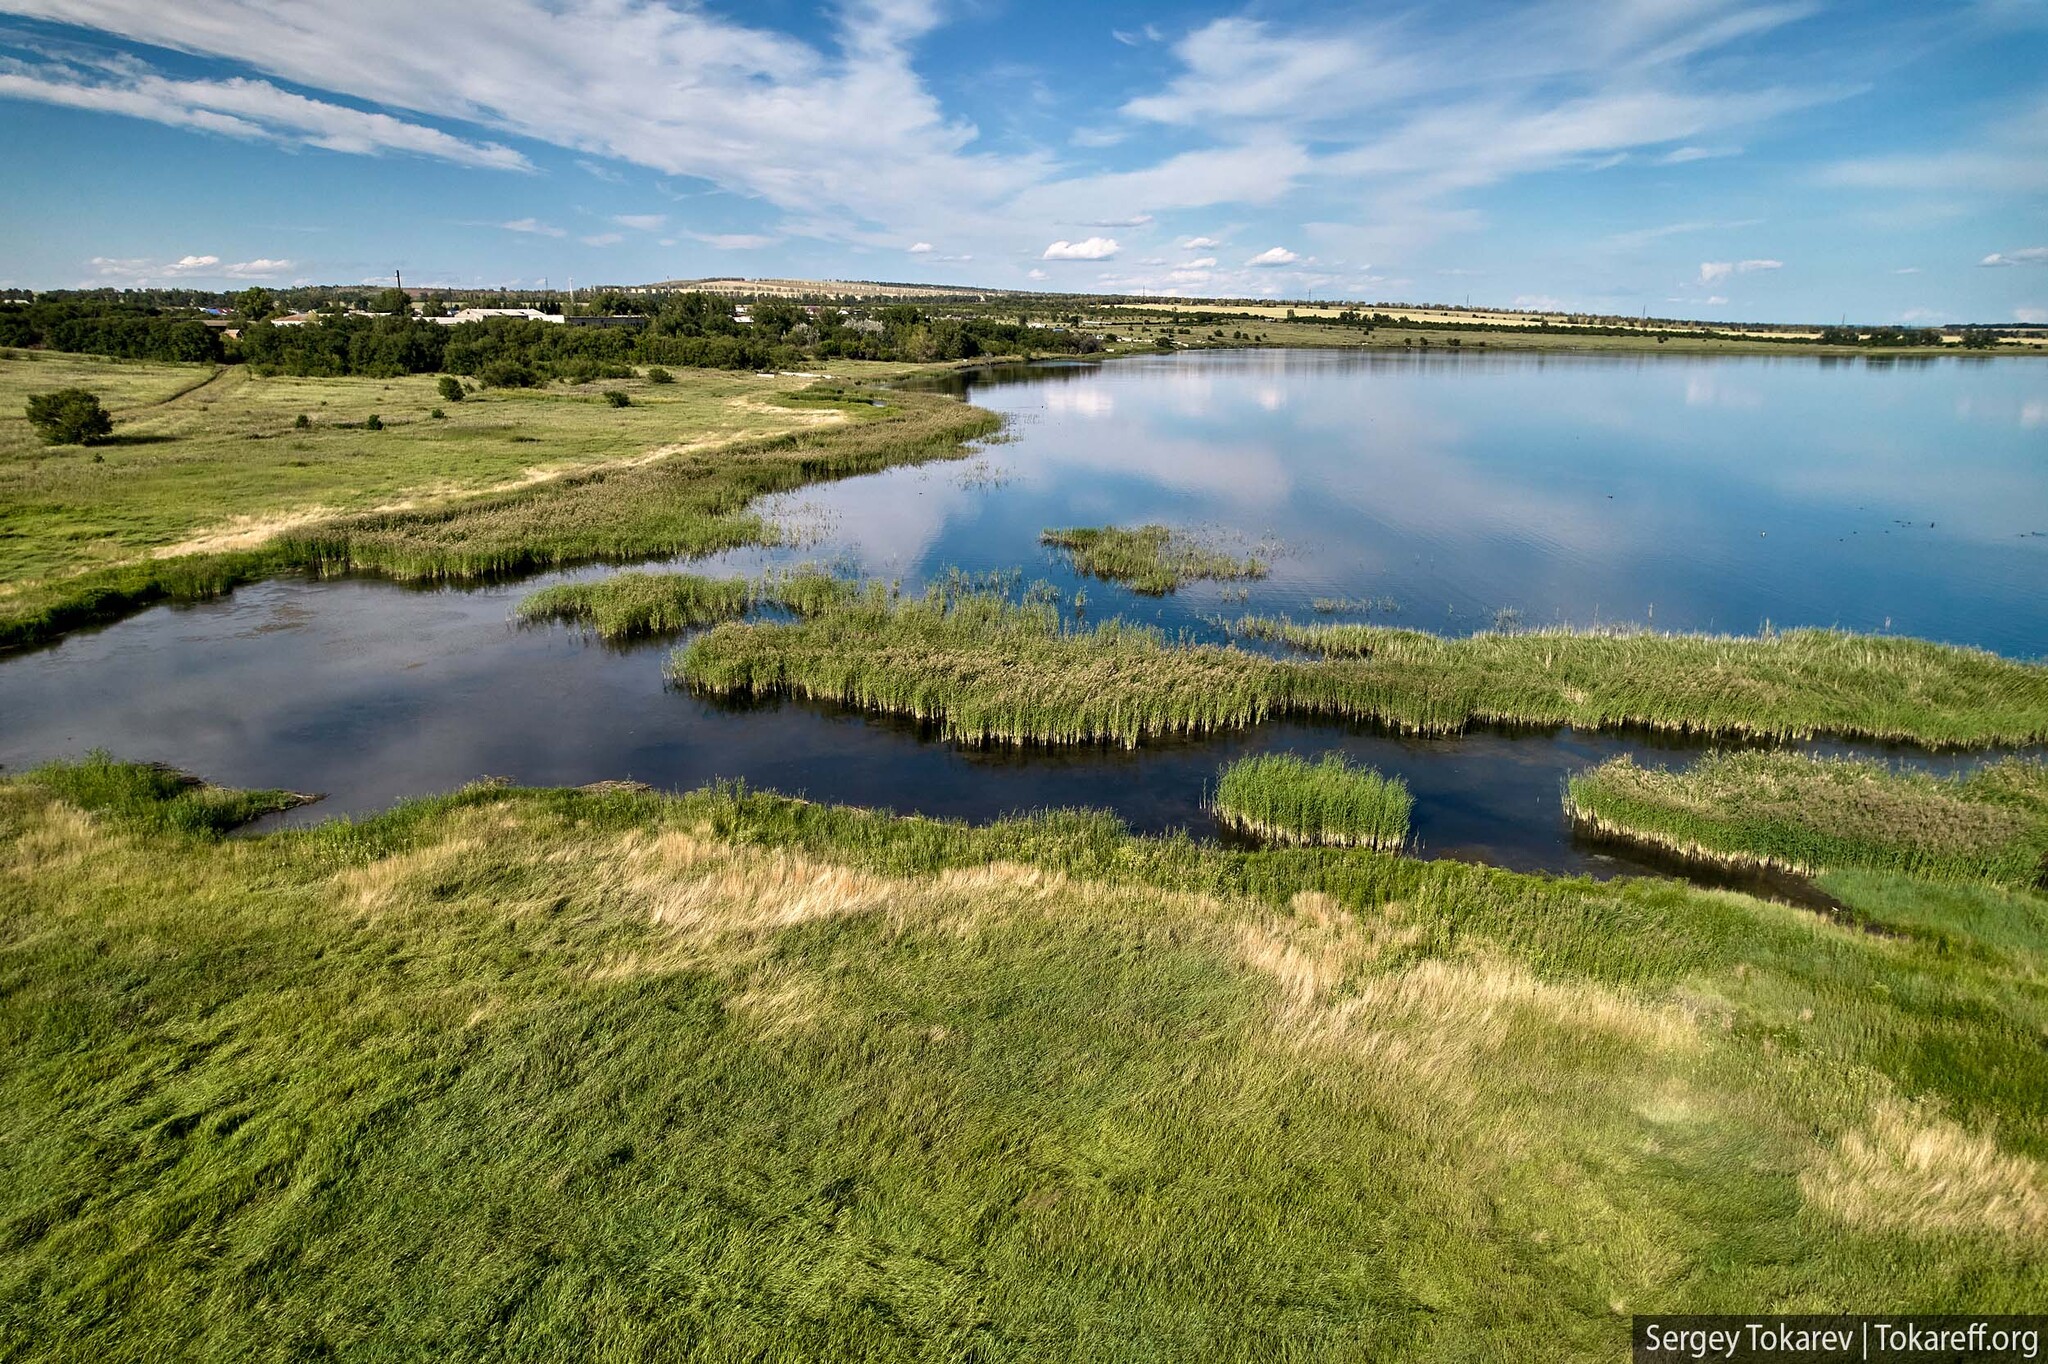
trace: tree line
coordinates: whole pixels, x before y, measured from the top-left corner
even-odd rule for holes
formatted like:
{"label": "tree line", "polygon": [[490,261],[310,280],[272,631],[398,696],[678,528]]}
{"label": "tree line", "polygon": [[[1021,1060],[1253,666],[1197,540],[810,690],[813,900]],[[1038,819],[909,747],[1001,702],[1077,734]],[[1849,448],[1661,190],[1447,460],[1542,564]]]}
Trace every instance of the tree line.
{"label": "tree line", "polygon": [[371,302],[389,310],[372,315],[334,310],[305,325],[280,326],[269,319],[274,303],[254,289],[234,297],[240,335],[231,339],[185,310],[87,298],[0,305],[0,346],[35,347],[129,358],[247,363],[258,372],[290,375],[387,377],[436,372],[466,375],[488,385],[513,387],[629,376],[640,365],[761,370],[801,368],[807,362],[838,357],[893,361],[940,361],[1035,353],[1082,354],[1101,349],[1098,336],[1067,326],[1035,327],[982,315],[952,316],[909,305],[891,305],[859,318],[834,306],[815,309],[773,300],[754,304],[746,321],[727,298],[700,292],[604,301],[645,321],[639,328],[574,326],[519,318],[498,318],[448,325],[413,316],[404,297],[393,290]]}

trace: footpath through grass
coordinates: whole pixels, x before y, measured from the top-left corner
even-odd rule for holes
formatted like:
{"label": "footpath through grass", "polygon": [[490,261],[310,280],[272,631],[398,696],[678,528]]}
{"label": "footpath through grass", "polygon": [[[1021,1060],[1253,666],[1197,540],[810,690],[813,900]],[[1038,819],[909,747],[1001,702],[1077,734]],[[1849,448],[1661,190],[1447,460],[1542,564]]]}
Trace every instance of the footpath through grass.
{"label": "footpath through grass", "polygon": [[1404,782],[1365,766],[1354,766],[1334,752],[1314,762],[1289,754],[1254,755],[1230,764],[1221,773],[1211,803],[1216,814],[1230,826],[1275,842],[1366,847],[1389,851],[1400,850],[1407,838],[1413,800]]}
{"label": "footpath through grass", "polygon": [[1147,525],[1135,528],[1083,527],[1044,530],[1040,542],[1067,552],[1076,570],[1104,580],[1124,583],[1143,595],[1165,595],[1188,581],[1257,579],[1266,576],[1267,565],[1255,557],[1238,558],[1204,546],[1186,535],[1162,525]]}
{"label": "footpath through grass", "polygon": [[1622,1358],[1631,1311],[2028,1310],[2048,1296],[2048,1067],[2040,897],[1866,875],[1837,893],[1927,933],[1879,938],[1783,906],[1666,882],[1562,882],[1347,849],[1240,852],[1130,836],[1107,818],[1056,814],[975,829],[723,791],[683,796],[478,788],[369,819],[246,840],[180,830],[148,770],[102,764],[0,782],[0,1355],[36,1362],[191,1357],[1151,1360]]}
{"label": "footpath through grass", "polygon": [[[432,376],[387,381],[262,379],[236,369],[117,427],[115,446],[93,450],[36,446],[20,420],[0,424],[0,499],[10,507],[9,533],[0,539],[0,647],[33,642],[161,600],[200,600],[274,573],[372,571],[404,579],[468,578],[608,559],[702,554],[768,539],[773,530],[746,508],[758,495],[956,453],[962,441],[994,431],[998,418],[937,394],[851,390],[832,383],[788,393],[757,377],[691,372],[666,385],[604,380],[633,391],[632,406],[614,409],[595,390],[487,391],[430,415]],[[0,397],[78,363],[0,361]],[[319,413],[309,432],[294,429],[295,410]],[[345,514],[348,507],[396,504],[403,509]],[[385,430],[361,429],[368,414],[382,413]]]}
{"label": "footpath through grass", "polygon": [[2048,737],[2048,667],[1915,640],[1804,630],[1756,638],[1539,632],[1458,639],[1368,626],[1297,626],[1271,621],[1242,622],[1242,631],[1323,649],[1322,660],[1274,658],[1234,648],[1170,642],[1157,631],[1112,621],[1087,629],[1065,625],[1054,608],[938,589],[902,603],[875,589],[795,623],[730,623],[717,626],[675,655],[674,677],[713,694],[800,695],[927,721],[966,743],[1138,743],[1154,736],[1202,733],[1288,715],[1373,719],[1416,732],[1447,733],[1481,721],[1602,728],[1629,725],[1713,734],[1801,737],[1826,733],[1956,745],[2022,744]]}
{"label": "footpath through grass", "polygon": [[1728,865],[1768,865],[1808,875],[1845,868],[1876,868],[1947,881],[1985,881],[2016,887],[2048,887],[2048,764],[2010,758],[1957,778],[1890,769],[1881,763],[1813,758],[1791,753],[1747,752],[1711,754],[1684,771],[1644,769],[1623,756],[1570,780],[1566,803],[1574,822],[1589,832],[1657,847],[1684,857]]}

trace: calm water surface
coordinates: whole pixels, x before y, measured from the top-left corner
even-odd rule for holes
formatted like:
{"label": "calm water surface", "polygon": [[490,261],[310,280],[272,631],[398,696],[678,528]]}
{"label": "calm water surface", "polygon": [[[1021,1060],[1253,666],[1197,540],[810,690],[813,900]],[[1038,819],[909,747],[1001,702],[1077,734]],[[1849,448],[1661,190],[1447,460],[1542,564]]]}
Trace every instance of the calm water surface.
{"label": "calm water surface", "polygon": [[[973,400],[1012,414],[1011,435],[968,462],[907,469],[806,491],[771,506],[806,537],[804,549],[734,553],[692,567],[726,573],[815,558],[916,584],[954,565],[1084,586],[1036,544],[1043,526],[1164,521],[1270,553],[1274,572],[1239,602],[1213,584],[1154,600],[1089,581],[1087,615],[1125,614],[1210,636],[1215,615],[1264,610],[1306,616],[1317,597],[1372,602],[1326,618],[1386,620],[1451,631],[1488,626],[1503,607],[1532,622],[1649,619],[1671,628],[1755,629],[1763,620],[1916,633],[2033,657],[2048,649],[2048,368],[2016,361],[1902,367],[1778,360],[1211,353],[1001,375],[973,384]],[[666,644],[616,651],[561,627],[522,631],[508,620],[516,600],[541,583],[610,573],[595,569],[484,588],[419,591],[375,580],[268,582],[198,608],[162,608],[0,662],[0,764],[14,768],[95,748],[168,762],[224,783],[328,792],[295,820],[367,811],[487,775],[546,785],[630,777],[677,789],[723,777],[817,798],[978,820],[1045,806],[1109,806],[1141,830],[1215,832],[1200,803],[1220,764],[1253,751],[1339,749],[1410,781],[1422,851],[1518,867],[1603,873],[1636,867],[1573,841],[1558,800],[1565,775],[1624,751],[1659,764],[1690,760],[1697,748],[1644,736],[1542,732],[1412,740],[1361,726],[1287,724],[1139,749],[971,751],[935,740],[911,724],[794,702],[731,707],[663,687]],[[1944,767],[1963,760],[1890,751],[1893,759]]]}

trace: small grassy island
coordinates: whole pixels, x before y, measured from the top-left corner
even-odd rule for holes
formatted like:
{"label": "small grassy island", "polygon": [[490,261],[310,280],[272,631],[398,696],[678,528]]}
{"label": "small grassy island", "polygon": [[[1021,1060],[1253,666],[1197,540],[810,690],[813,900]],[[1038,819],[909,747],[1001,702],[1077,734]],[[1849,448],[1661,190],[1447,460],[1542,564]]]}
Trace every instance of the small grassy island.
{"label": "small grassy island", "polygon": [[1352,765],[1339,754],[1329,754],[1315,762],[1284,753],[1239,759],[1221,772],[1211,803],[1216,815],[1229,827],[1278,843],[1363,847],[1396,852],[1406,843],[1413,800],[1400,778],[1388,778],[1372,768]]}
{"label": "small grassy island", "polygon": [[1792,752],[1714,753],[1685,770],[1667,771],[1639,766],[1624,756],[1571,780],[1566,808],[1579,827],[1602,836],[1653,846],[1685,858],[1734,866],[1769,866],[1807,875],[1847,868],[1875,868],[1944,881],[1985,881],[2013,887],[2048,889],[2048,763],[2007,758],[1961,776],[1941,778],[1923,772],[1897,771],[1877,762],[1811,758]]}
{"label": "small grassy island", "polygon": [[1041,543],[1068,552],[1076,570],[1103,580],[1123,583],[1143,595],[1164,595],[1193,580],[1236,580],[1264,578],[1268,570],[1264,562],[1254,557],[1238,558],[1207,547],[1185,534],[1161,525],[1146,525],[1132,529],[1112,527],[1048,529],[1041,533]]}
{"label": "small grassy island", "polygon": [[737,622],[718,625],[677,653],[670,668],[675,679],[716,695],[799,695],[922,720],[964,743],[1139,743],[1152,737],[1199,734],[1291,715],[1379,721],[1418,733],[1449,733],[1484,722],[1613,727],[1632,725],[1695,733],[1789,737],[1835,734],[1964,746],[2029,743],[2048,738],[2048,667],[1921,641],[1807,629],[1754,638],[1547,631],[1454,638],[1369,626],[1242,622],[1242,632],[1320,651],[1321,659],[1275,658],[1231,647],[1185,644],[1118,620],[1075,629],[1053,607],[935,589],[920,599],[898,601],[875,587],[791,623]]}

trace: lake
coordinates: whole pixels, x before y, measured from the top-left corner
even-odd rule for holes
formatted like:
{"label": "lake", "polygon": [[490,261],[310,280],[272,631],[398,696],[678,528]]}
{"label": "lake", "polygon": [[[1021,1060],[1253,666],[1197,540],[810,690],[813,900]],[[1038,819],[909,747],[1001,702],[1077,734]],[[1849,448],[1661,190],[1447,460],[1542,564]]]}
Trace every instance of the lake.
{"label": "lake", "polygon": [[[1009,431],[966,461],[889,471],[772,500],[799,544],[697,561],[693,571],[746,573],[808,560],[917,585],[954,567],[1086,590],[1088,618],[1119,614],[1214,639],[1220,618],[1247,612],[1371,620],[1454,633],[1519,623],[1642,621],[1673,629],[1751,632],[1768,622],[1914,634],[2032,658],[2048,650],[2048,367],[2021,360],[1886,362],[1495,353],[1206,352],[1083,365],[1016,367],[963,380],[973,400],[1010,415]],[[666,644],[614,650],[565,627],[517,628],[511,607],[538,584],[610,573],[593,568],[510,583],[422,591],[372,579],[269,581],[196,608],[161,608],[0,661],[0,762],[10,769],[94,749],[167,762],[219,782],[327,792],[291,821],[364,811],[489,775],[537,785],[629,777],[680,790],[722,777],[815,798],[976,820],[1047,806],[1107,806],[1144,831],[1217,832],[1201,805],[1219,765],[1250,752],[1340,750],[1410,781],[1422,853],[1601,875],[1649,865],[1576,842],[1560,811],[1564,776],[1623,751],[1657,764],[1690,760],[1698,746],[1646,735],[1519,731],[1419,740],[1362,726],[1286,724],[1138,749],[968,751],[909,725],[799,702],[730,706],[664,687]],[[1037,540],[1043,527],[1161,521],[1271,560],[1271,576],[1245,585],[1194,584],[1164,599],[1077,577]],[[1976,759],[1891,748],[1821,746],[1942,768]]]}

